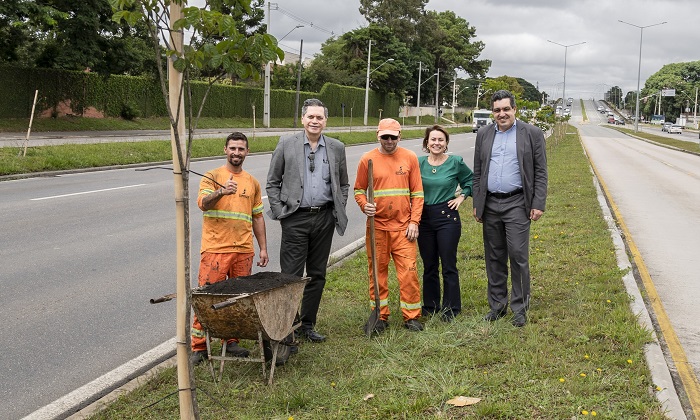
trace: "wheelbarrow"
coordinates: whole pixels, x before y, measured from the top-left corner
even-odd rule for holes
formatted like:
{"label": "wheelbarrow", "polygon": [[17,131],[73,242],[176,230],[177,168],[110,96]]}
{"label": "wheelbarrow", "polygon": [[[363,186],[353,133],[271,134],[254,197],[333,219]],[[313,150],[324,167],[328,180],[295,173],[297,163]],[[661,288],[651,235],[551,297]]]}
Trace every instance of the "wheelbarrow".
{"label": "wheelbarrow", "polygon": [[[309,278],[273,272],[261,272],[252,275],[228,279],[221,282],[192,289],[192,306],[207,335],[207,354],[210,361],[217,360],[221,362],[219,376],[221,380],[225,361],[250,362],[262,362],[263,377],[266,376],[266,360],[271,361],[268,383],[272,384],[277,358],[280,353],[285,353],[285,358],[290,352],[289,346],[284,341],[300,324],[295,322],[304,288]],[[225,356],[225,340],[222,349],[221,356],[212,356],[209,338],[235,338],[257,340],[260,358],[237,358]],[[210,367],[213,376],[213,369],[210,362]]]}

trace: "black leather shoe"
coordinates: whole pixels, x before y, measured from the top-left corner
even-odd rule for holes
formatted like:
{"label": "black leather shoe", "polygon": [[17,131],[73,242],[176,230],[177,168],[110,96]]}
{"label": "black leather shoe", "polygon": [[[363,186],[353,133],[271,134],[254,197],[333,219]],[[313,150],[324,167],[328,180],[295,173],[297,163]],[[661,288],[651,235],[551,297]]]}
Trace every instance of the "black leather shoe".
{"label": "black leather shoe", "polygon": [[226,355],[229,357],[238,357],[245,358],[249,356],[249,350],[239,346],[237,342],[232,342],[227,344],[226,351]]}
{"label": "black leather shoe", "polygon": [[525,313],[516,313],[513,318],[512,323],[515,327],[522,327],[526,325],[527,321],[527,317]]}
{"label": "black leather shoe", "polygon": [[456,315],[458,315],[453,312],[449,311],[441,314],[441,318],[443,322],[450,323],[454,322]]}
{"label": "black leather shoe", "polygon": [[404,323],[404,327],[410,331],[419,332],[419,331],[423,331],[424,329],[423,325],[417,320],[416,319],[413,319],[409,320]]}
{"label": "black leather shoe", "polygon": [[205,351],[194,351],[190,357],[190,363],[194,366],[198,365],[208,359],[207,352]]}
{"label": "black leather shoe", "polygon": [[320,334],[316,331],[312,329],[302,329],[300,332],[300,336],[304,339],[311,342],[318,343],[322,342],[326,340],[326,336],[324,336]]}
{"label": "black leather shoe", "polygon": [[485,315],[483,319],[486,321],[492,322],[497,320],[505,316],[507,311],[503,310],[504,311],[491,310],[490,312]]}

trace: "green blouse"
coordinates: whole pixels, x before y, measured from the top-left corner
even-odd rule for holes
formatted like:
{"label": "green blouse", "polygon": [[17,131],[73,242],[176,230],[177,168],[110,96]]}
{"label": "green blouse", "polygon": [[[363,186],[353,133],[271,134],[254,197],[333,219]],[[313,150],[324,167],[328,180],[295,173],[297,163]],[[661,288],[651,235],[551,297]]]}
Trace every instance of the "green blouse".
{"label": "green blouse", "polygon": [[473,172],[466,164],[461,156],[453,155],[448,155],[447,159],[442,165],[436,166],[431,166],[428,162],[428,156],[421,156],[418,158],[422,179],[425,201],[426,206],[445,202],[455,198],[457,186],[461,187],[461,193],[465,198],[472,195],[472,184]]}

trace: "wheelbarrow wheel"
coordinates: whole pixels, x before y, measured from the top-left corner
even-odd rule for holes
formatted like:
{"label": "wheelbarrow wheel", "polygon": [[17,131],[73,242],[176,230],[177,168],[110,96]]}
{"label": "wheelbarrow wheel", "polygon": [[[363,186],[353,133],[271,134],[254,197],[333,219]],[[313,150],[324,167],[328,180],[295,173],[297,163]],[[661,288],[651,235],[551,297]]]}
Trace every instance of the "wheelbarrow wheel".
{"label": "wheelbarrow wheel", "polygon": [[[276,344],[278,348],[276,361],[275,365],[280,366],[284,365],[287,361],[291,353],[291,348],[289,344],[293,341],[293,334],[291,334],[281,342],[279,342]],[[266,362],[271,362],[273,355],[273,342],[267,340],[263,340],[263,345],[264,357]]]}

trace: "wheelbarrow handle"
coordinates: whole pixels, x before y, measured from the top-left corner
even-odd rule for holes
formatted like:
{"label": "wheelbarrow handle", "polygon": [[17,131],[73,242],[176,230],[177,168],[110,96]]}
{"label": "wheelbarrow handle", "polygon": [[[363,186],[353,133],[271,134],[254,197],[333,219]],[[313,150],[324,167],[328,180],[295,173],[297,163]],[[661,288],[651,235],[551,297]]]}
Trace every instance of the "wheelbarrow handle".
{"label": "wheelbarrow handle", "polygon": [[242,294],[228,299],[222,302],[217,303],[212,305],[211,308],[215,310],[222,309],[226,307],[230,306],[234,304],[239,300],[247,297],[251,295],[249,294]]}
{"label": "wheelbarrow handle", "polygon": [[172,293],[161,297],[160,298],[150,299],[150,303],[153,304],[160,303],[164,302],[169,301],[177,297],[177,295],[176,293]]}

